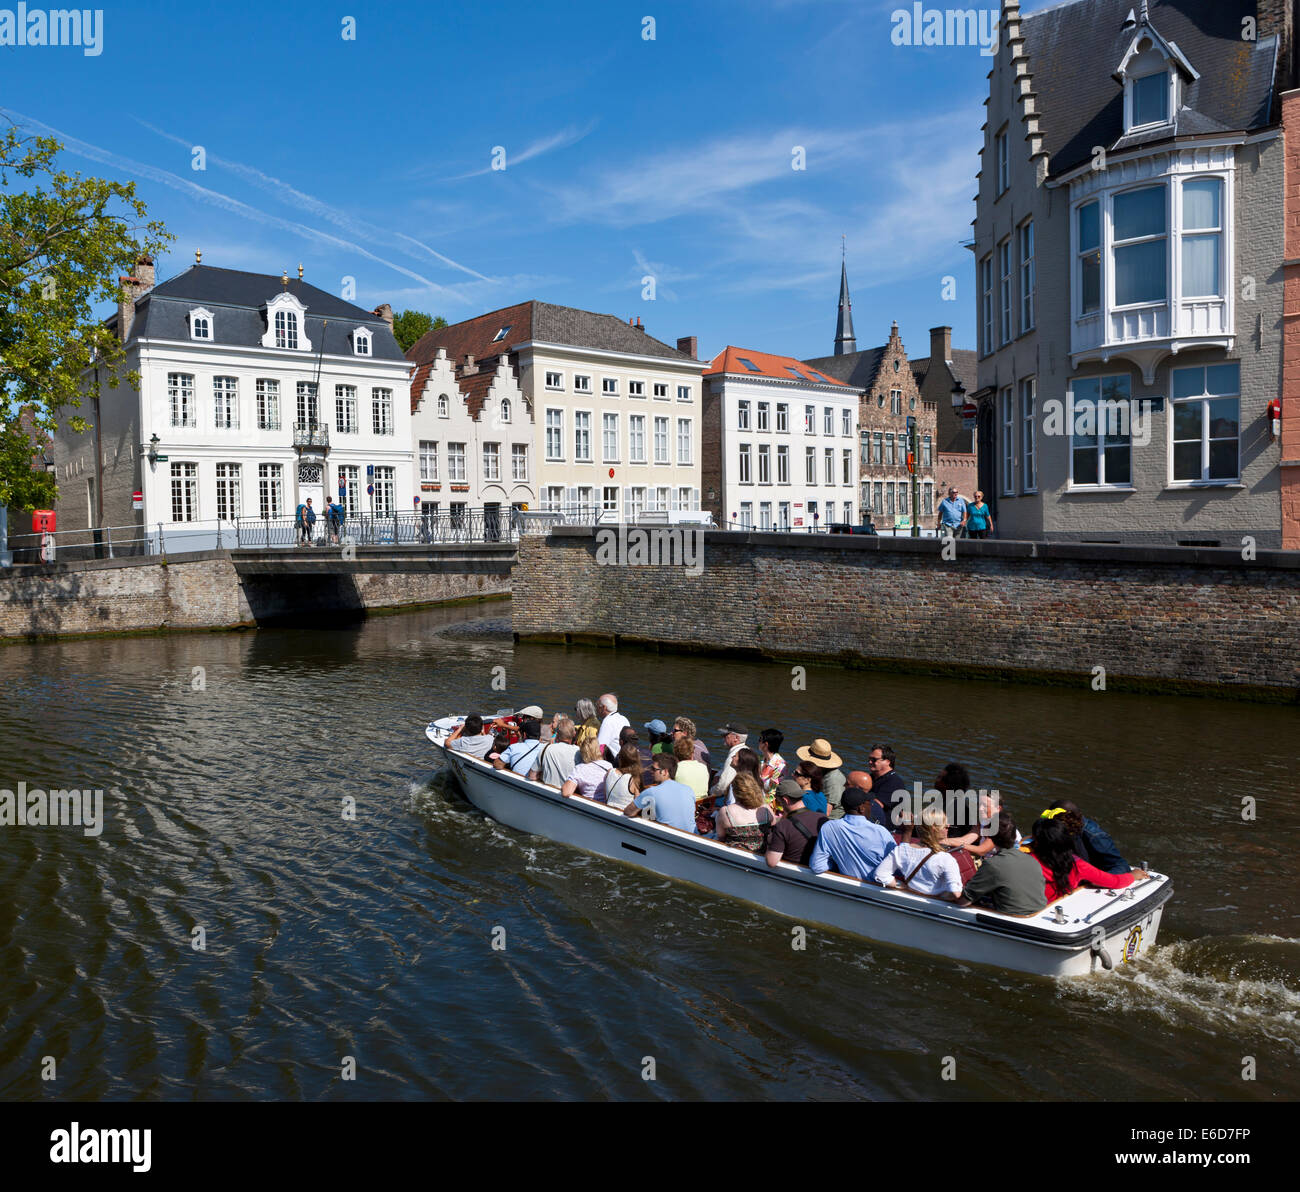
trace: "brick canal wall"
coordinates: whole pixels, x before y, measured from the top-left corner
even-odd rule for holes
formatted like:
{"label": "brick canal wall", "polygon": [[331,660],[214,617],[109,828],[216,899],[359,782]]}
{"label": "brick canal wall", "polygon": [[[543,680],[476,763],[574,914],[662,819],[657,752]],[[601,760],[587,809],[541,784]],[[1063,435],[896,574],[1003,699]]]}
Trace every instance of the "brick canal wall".
{"label": "brick canal wall", "polygon": [[86,561],[0,569],[0,642],[50,636],[250,627],[261,624],[331,625],[381,610],[509,595],[513,548],[457,548],[444,554],[414,551],[411,558],[366,558],[362,548],[355,563],[317,556],[302,562],[303,571],[289,571],[283,557],[263,561],[250,552],[212,551],[170,556],[165,564],[155,558]]}
{"label": "brick canal wall", "polygon": [[703,535],[703,570],[693,577],[685,567],[601,565],[592,529],[566,528],[522,542],[514,575],[513,625],[518,639],[603,644],[642,644],[675,651],[740,652],[787,660],[829,661],[927,673],[971,674],[1033,681],[1093,684],[1095,667],[1104,667],[1107,688],[1165,690],[1287,701],[1300,696],[1300,552],[1262,551],[1249,563],[1235,550],[959,540],[954,560],[943,560],[938,540],[711,532]]}

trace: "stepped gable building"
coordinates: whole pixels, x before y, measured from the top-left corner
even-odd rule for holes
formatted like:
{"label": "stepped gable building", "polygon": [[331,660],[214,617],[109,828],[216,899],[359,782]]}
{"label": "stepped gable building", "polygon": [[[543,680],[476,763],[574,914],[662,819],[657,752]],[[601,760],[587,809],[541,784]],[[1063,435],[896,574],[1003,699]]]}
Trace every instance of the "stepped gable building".
{"label": "stepped gable building", "polygon": [[1268,409],[1279,393],[1282,366],[1283,160],[1278,93],[1292,82],[1292,4],[1276,0],[1075,0],[1023,16],[1016,0],[1005,0],[990,84],[974,231],[980,416],[980,481],[1004,536],[1053,540],[1238,546],[1247,534],[1261,546],[1280,546],[1280,450]]}
{"label": "stepped gable building", "polygon": [[[530,413],[531,449],[526,467],[540,509],[583,517],[633,520],[700,508],[700,377],[704,368],[693,336],[678,339],[676,348],[653,338],[640,322],[532,300],[426,333],[407,353],[417,369],[413,400],[421,409],[420,434],[438,442],[428,420],[429,395],[439,396],[433,377],[452,375],[466,395],[467,409],[476,401],[474,376],[489,376],[505,398],[511,384]],[[499,499],[522,504],[512,473],[511,488]],[[491,393],[483,391],[484,408],[490,408]]]}
{"label": "stepped gable building", "polygon": [[[205,266],[197,262],[176,276],[156,285],[153,259],[140,257],[132,277],[124,279],[119,311],[108,322],[126,347],[117,388],[91,369],[81,412],[93,426],[82,435],[62,427],[51,448],[60,488],[59,529],[162,526],[169,549],[179,549],[189,534],[195,547],[213,544],[215,521],[289,516],[310,496],[317,510],[343,486],[350,513],[410,510],[414,493],[409,414],[409,368],[392,333],[390,308],[367,311],[303,281],[301,265],[295,278]],[[140,375],[138,392],[125,378],[132,369]],[[369,468],[375,491],[372,499],[365,494]],[[138,490],[143,509],[132,508]]]}
{"label": "stepped gable building", "polygon": [[793,531],[814,530],[835,523],[852,523],[858,520],[858,422],[861,391],[794,358],[729,346],[715,357],[704,373],[702,483],[706,507],[719,525],[743,529]]}
{"label": "stepped gable building", "polygon": [[[937,403],[922,396],[894,322],[887,343],[877,348],[839,352],[846,328],[844,322],[847,280],[842,266],[841,313],[837,326],[836,354],[804,362],[859,391],[859,509],[861,521],[870,518],[882,532],[910,527],[918,514],[922,527],[935,524],[935,446]],[[918,444],[917,470],[919,510],[912,510],[911,477],[907,465],[907,418],[917,418]]]}
{"label": "stepped gable building", "polygon": [[930,328],[930,357],[911,360],[911,368],[923,400],[936,406],[935,475],[937,499],[942,499],[949,487],[955,487],[967,499],[979,488],[975,430],[964,428],[961,411],[955,404],[957,393],[972,403],[977,389],[977,356],[974,350],[953,348],[951,326]]}

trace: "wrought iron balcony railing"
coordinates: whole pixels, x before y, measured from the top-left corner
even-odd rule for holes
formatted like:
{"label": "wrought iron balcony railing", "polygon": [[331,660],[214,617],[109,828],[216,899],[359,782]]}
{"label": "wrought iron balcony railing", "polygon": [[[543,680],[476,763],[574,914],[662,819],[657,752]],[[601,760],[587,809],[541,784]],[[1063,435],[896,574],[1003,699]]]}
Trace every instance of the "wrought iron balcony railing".
{"label": "wrought iron balcony railing", "polygon": [[311,421],[304,423],[295,422],[293,426],[293,445],[297,448],[314,447],[329,448],[329,429],[328,424]]}

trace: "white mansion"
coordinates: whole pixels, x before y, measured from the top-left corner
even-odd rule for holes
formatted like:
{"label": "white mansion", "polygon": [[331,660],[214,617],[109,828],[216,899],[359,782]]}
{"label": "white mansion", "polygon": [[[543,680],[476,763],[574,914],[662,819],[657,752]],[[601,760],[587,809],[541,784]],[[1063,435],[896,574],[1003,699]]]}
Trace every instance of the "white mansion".
{"label": "white mansion", "polygon": [[[410,368],[393,337],[390,316],[356,307],[299,279],[195,265],[155,287],[153,260],[141,258],[125,289],[113,326],[126,348],[118,386],[112,387],[93,369],[81,412],[92,427],[82,435],[61,429],[50,451],[60,488],[59,530],[161,525],[169,543],[183,536],[187,524],[289,516],[310,496],[316,509],[341,493],[349,515],[410,510],[418,500],[410,428]],[[125,380],[129,369],[139,372],[139,391]],[[133,508],[135,492],[140,492],[143,509]]]}

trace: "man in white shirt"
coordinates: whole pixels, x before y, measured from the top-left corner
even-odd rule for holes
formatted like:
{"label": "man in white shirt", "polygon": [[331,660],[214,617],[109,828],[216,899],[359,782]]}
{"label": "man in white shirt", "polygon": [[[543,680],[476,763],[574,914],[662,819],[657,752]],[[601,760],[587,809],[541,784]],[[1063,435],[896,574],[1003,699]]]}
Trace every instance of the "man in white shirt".
{"label": "man in white shirt", "polygon": [[608,757],[611,761],[616,759],[619,749],[619,737],[623,728],[629,725],[628,719],[618,712],[618,699],[614,693],[607,693],[600,696],[597,702],[597,714],[600,720],[597,738],[598,745],[603,749],[608,751]]}
{"label": "man in white shirt", "polygon": [[571,776],[578,759],[578,749],[573,743],[576,733],[576,727],[571,719],[561,717],[555,725],[553,741],[543,746],[541,757],[528,776],[554,788],[560,788]]}
{"label": "man in white shirt", "polygon": [[733,764],[736,754],[746,746],[747,730],[743,724],[733,722],[724,726],[720,731],[728,748],[728,752],[716,781],[710,789],[710,794],[716,797],[729,795],[730,787],[735,778],[736,774]]}

